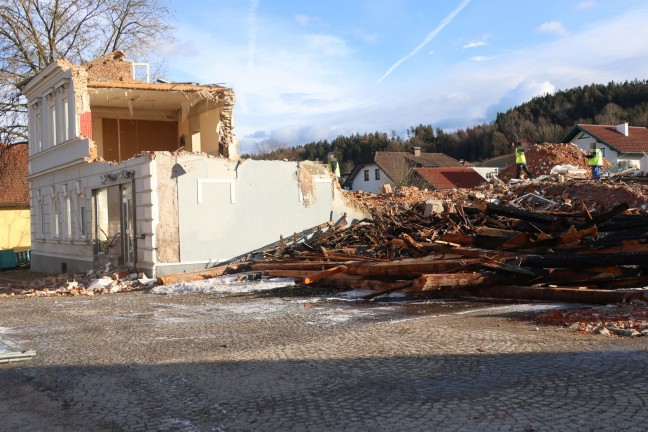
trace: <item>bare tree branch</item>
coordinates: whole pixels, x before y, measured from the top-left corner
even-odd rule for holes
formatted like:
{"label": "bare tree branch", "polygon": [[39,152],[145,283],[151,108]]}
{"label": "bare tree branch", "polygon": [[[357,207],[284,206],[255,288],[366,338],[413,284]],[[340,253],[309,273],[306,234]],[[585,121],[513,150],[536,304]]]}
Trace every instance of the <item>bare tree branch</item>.
{"label": "bare tree branch", "polygon": [[170,13],[167,0],[0,0],[0,143],[11,143],[25,140],[27,136],[26,105],[15,85],[39,72],[56,59],[63,59],[79,64],[119,49],[124,50],[130,56],[146,61],[150,59],[147,49],[154,43],[170,39],[172,27],[169,23]]}

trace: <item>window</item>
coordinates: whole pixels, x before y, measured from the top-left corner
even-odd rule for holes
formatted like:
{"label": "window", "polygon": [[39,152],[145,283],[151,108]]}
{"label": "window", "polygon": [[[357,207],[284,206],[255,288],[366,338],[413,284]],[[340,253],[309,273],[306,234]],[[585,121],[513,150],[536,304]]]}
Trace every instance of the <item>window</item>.
{"label": "window", "polygon": [[75,211],[74,211],[76,219],[76,236],[81,239],[86,239],[86,226],[85,203],[85,196],[80,181],[76,181],[75,206]]}
{"label": "window", "polygon": [[605,159],[606,155],[606,147],[602,147],[600,148],[602,157],[604,157]]}
{"label": "window", "polygon": [[66,233],[65,231],[66,238],[71,239],[72,237],[72,214],[71,199],[68,193],[65,197],[65,223]]}
{"label": "window", "polygon": [[38,100],[31,104],[31,112],[30,145],[30,154],[35,154],[41,150],[41,141],[42,115],[41,111],[42,107],[40,100]]}
{"label": "window", "polygon": [[43,198],[39,189],[37,192],[37,208],[36,206],[37,212],[36,218],[37,226],[37,237],[42,239],[44,236],[45,217],[44,206]]}
{"label": "window", "polygon": [[375,170],[375,180],[380,180],[380,170],[381,169],[377,168]]}
{"label": "window", "polygon": [[61,120],[61,142],[66,142],[69,138],[69,100],[66,93],[61,101],[62,112],[60,116]]}
{"label": "window", "polygon": [[53,192],[50,199],[50,237],[54,239],[59,239],[59,229],[60,231],[59,224],[60,223],[59,214],[60,210],[59,205],[59,201],[56,195]]}
{"label": "window", "polygon": [[49,142],[52,146],[57,144],[57,138],[56,115],[56,108],[53,100],[48,106],[48,114],[49,134],[48,139],[49,137]]}
{"label": "window", "polygon": [[364,170],[364,181],[369,181],[369,170]]}

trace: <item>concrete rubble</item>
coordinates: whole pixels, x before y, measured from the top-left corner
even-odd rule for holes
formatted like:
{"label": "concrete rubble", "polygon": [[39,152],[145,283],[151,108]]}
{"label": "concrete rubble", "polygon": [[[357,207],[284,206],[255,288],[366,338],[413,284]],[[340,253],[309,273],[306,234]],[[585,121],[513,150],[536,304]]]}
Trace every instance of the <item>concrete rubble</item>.
{"label": "concrete rubble", "polygon": [[64,274],[37,279],[30,283],[22,284],[14,283],[0,288],[0,298],[4,298],[17,296],[34,297],[69,296],[92,296],[100,294],[134,291],[151,288],[155,282],[155,279],[150,279],[143,273],[134,272],[126,267],[116,267],[107,265],[99,269],[91,270],[85,273],[70,275]]}

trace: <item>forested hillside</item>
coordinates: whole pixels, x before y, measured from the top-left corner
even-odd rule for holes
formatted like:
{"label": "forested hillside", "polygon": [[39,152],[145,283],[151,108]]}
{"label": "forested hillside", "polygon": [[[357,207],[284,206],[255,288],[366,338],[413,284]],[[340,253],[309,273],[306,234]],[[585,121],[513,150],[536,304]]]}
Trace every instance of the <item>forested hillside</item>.
{"label": "forested hillside", "polygon": [[635,126],[648,127],[648,80],[635,80],[630,82],[586,85],[535,98],[504,113],[498,113],[495,121],[452,132],[446,132],[429,124],[409,127],[407,139],[403,139],[392,133],[378,132],[339,137],[331,141],[325,140],[286,149],[273,140],[263,143],[254,157],[266,159],[311,160],[325,160],[328,152],[334,152],[346,172],[350,171],[355,164],[370,159],[375,151],[408,151],[414,146],[420,146],[424,152],[442,152],[456,158],[475,162],[511,152],[511,143],[517,141],[532,143],[557,142],[577,123],[609,124],[613,125],[626,121]]}

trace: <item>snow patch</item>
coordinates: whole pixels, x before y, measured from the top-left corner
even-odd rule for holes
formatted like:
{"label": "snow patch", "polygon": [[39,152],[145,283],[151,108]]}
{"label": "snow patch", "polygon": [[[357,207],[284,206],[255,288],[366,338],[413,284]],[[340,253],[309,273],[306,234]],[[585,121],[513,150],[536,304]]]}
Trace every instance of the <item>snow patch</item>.
{"label": "snow patch", "polygon": [[237,281],[238,275],[226,275],[224,276],[198,281],[190,282],[181,282],[168,285],[158,286],[152,289],[149,293],[156,294],[177,294],[197,292],[210,293],[239,294],[244,293],[250,293],[295,285],[294,279],[290,278],[278,278],[255,280],[247,280]]}

